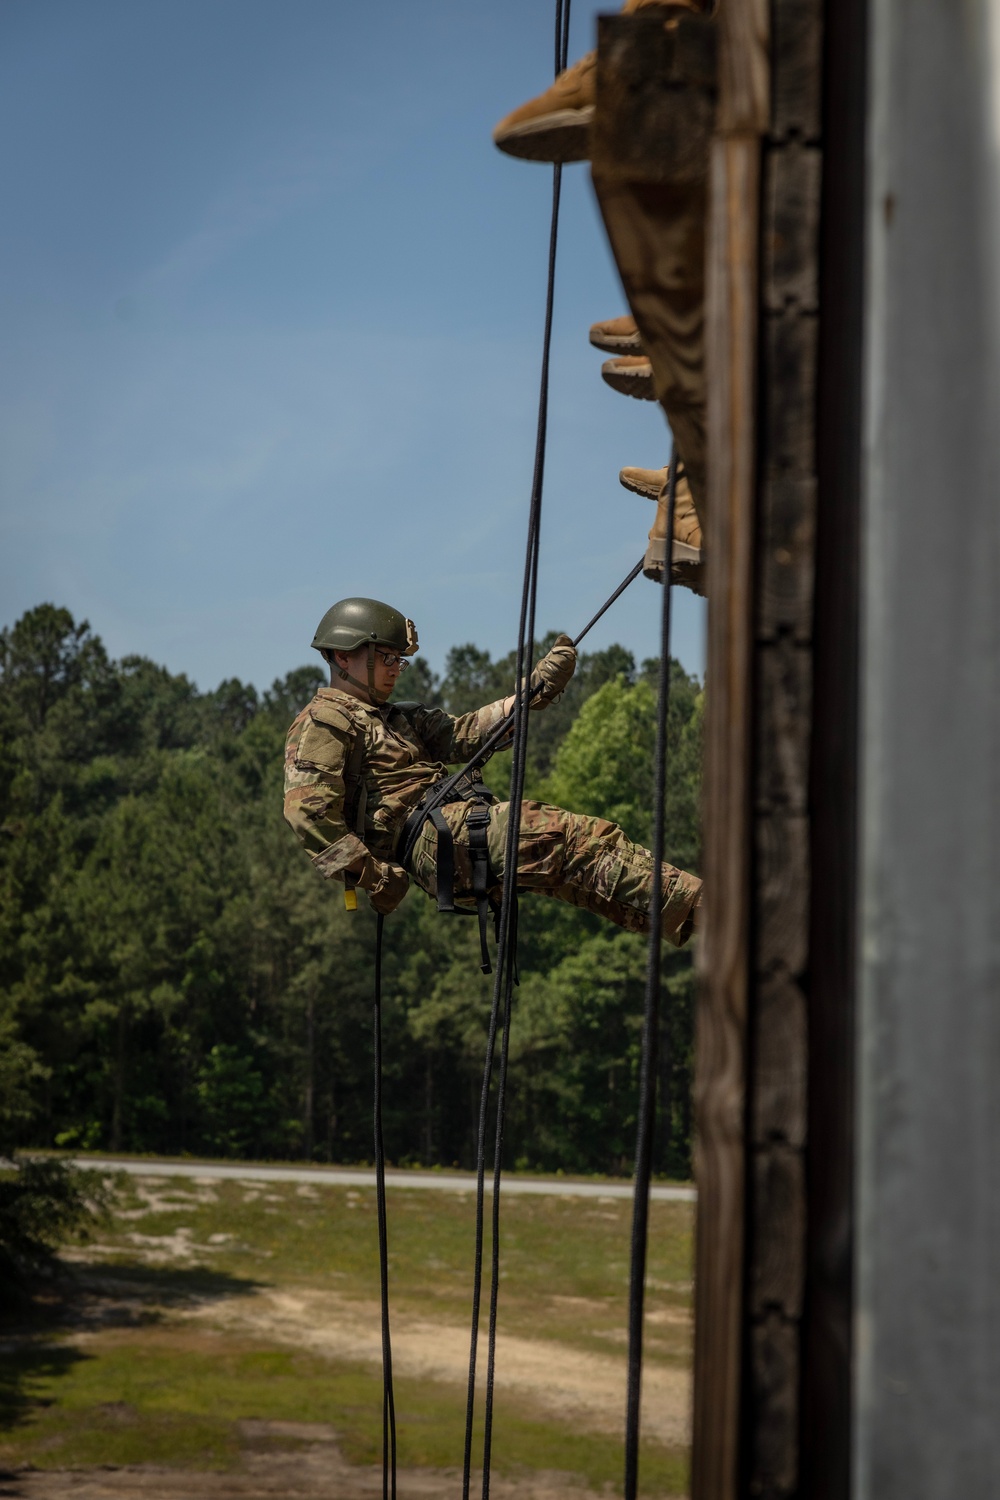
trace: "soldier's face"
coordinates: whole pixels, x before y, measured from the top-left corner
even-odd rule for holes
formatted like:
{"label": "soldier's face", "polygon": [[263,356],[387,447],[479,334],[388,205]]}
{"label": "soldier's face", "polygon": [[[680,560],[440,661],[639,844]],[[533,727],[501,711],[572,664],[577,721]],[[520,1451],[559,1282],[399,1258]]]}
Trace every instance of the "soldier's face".
{"label": "soldier's face", "polygon": [[[374,670],[375,686],[379,693],[386,694],[391,693],[400,674],[401,668],[401,662],[397,659],[392,666],[387,665],[384,657],[385,653],[376,648],[375,655]],[[366,654],[366,671],[367,669],[367,652]]]}
{"label": "soldier's face", "polygon": [[[393,689],[402,669],[398,660],[391,666],[386,664],[383,652],[376,648],[374,656],[374,684],[378,693],[388,695]],[[368,682],[368,646],[363,646],[350,653],[334,653],[338,664],[344,665],[353,679],[363,684]]]}

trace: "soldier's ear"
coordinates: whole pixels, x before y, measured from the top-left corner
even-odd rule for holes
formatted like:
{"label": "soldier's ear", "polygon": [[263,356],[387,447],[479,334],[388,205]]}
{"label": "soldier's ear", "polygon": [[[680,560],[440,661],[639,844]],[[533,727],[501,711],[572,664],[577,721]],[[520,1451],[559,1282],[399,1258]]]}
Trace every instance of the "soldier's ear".
{"label": "soldier's ear", "polygon": [[337,660],[337,656],[343,656],[343,653],[328,649],[324,649],[322,654],[333,672],[342,680],[348,679],[349,674],[345,667]]}

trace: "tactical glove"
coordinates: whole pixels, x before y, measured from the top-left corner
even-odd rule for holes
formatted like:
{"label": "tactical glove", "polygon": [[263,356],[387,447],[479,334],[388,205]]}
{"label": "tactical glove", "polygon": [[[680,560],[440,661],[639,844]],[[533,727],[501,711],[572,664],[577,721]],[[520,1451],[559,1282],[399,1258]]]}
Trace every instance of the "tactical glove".
{"label": "tactical glove", "polygon": [[400,866],[380,861],[369,855],[365,860],[363,868],[358,877],[358,884],[368,892],[370,904],[378,914],[386,915],[394,911],[406,894],[409,884],[409,876]]}
{"label": "tactical glove", "polygon": [[535,689],[538,684],[542,684],[541,690],[533,697],[530,706],[533,710],[546,707],[561,695],[575,672],[577,661],[577,653],[571,638],[565,634],[559,634],[547,655],[538,664],[531,675],[531,688]]}

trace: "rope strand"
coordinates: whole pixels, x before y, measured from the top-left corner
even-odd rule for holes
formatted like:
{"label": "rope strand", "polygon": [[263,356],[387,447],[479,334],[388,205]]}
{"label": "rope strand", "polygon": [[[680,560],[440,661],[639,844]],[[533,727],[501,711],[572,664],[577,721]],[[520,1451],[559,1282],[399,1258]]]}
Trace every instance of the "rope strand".
{"label": "rope strand", "polygon": [[666,551],[662,606],[653,817],[653,871],[645,988],[630,1273],[628,1325],[628,1377],[626,1417],[624,1500],[637,1500],[641,1382],[645,1281],[648,1235],[649,1199],[656,1109],[661,983],[661,912],[663,893],[667,751],[667,724],[670,683],[671,563],[676,481],[676,449],[674,445],[669,466],[666,527]]}
{"label": "rope strand", "polygon": [[384,916],[378,913],[376,927],[374,1003],[374,1134],[378,1235],[379,1249],[383,1370],[383,1500],[396,1500],[396,1478],[397,1456],[389,1307],[387,1222],[385,1187],[385,1162],[382,1119],[382,1065],[381,992]]}
{"label": "rope strand", "polygon": [[[497,1031],[502,1019],[503,1032],[497,1089],[491,1232],[491,1266],[487,1366],[484,1413],[482,1500],[489,1500],[500,1254],[500,1193],[505,1102],[513,984],[516,978],[517,862],[521,804],[523,797],[531,691],[527,679],[527,658],[534,648],[541,512],[547,432],[549,373],[562,167],[554,165],[545,314],[534,466],[517,643],[511,777],[497,965],[494,981],[477,1146],[477,1189],[475,1271],[462,1500],[469,1499],[483,1252],[486,1124]],[[567,64],[570,0],[555,0],[555,73],[558,77]]]}

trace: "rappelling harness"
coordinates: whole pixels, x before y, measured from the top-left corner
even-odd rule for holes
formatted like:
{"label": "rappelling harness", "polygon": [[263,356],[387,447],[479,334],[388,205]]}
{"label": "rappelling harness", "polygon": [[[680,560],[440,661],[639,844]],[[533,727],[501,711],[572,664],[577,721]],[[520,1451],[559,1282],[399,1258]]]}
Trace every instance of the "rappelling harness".
{"label": "rappelling harness", "polygon": [[[496,897],[497,880],[490,859],[487,839],[491,808],[499,799],[484,785],[480,770],[471,764],[434,784],[405,819],[397,841],[396,861],[412,875],[411,858],[426,821],[436,829],[436,864],[437,910],[442,913],[478,916],[482,973],[492,973],[488,945],[488,922],[491,914],[498,932],[500,904]],[[443,806],[465,802],[473,803],[465,820],[472,873],[472,893],[476,911],[455,903],[455,864],[454,835],[442,812]],[[364,840],[367,793],[363,775],[365,745],[363,733],[355,732],[345,767],[345,822]],[[357,910],[355,882],[349,879],[345,884],[345,904],[348,910]]]}
{"label": "rappelling harness", "polygon": [[[487,933],[490,914],[498,931],[500,903],[495,896],[497,883],[488,848],[490,809],[499,799],[484,785],[479,767],[471,765],[433,785],[404,821],[397,844],[396,861],[412,875],[411,857],[426,822],[430,821],[437,834],[436,857],[437,911],[444,913],[478,916],[482,973],[491,973]],[[451,803],[472,802],[466,821],[475,911],[455,903],[455,839],[441,809]],[[345,795],[345,822],[364,841],[367,792],[363,774],[365,743],[362,732],[354,732],[344,771]],[[357,909],[356,876],[345,881],[345,906],[352,911]]]}
{"label": "rappelling harness", "polygon": [[[464,767],[431,787],[415,810],[407,816],[398,845],[399,861],[409,874],[415,845],[427,820],[436,829],[437,901],[438,912],[478,916],[481,953],[481,969],[484,974],[492,973],[487,940],[488,916],[493,914],[496,937],[499,944],[502,903],[494,895],[497,883],[488,848],[489,811],[499,800],[482,781],[481,767],[496,751],[509,745],[519,708],[525,713],[534,697],[544,690],[545,683],[539,683],[516,694],[515,706]],[[476,907],[475,913],[454,903],[455,861],[453,833],[441,809],[458,802],[473,803],[465,819],[472,872],[472,894]],[[641,559],[571,643],[574,649],[641,571],[643,563]]]}
{"label": "rappelling harness", "polygon": [[[497,886],[488,848],[489,809],[499,801],[483,782],[479,769],[463,770],[456,778],[447,778],[452,784],[446,801],[436,801],[434,787],[404,822],[399,849],[400,864],[412,874],[410,863],[415,845],[426,822],[430,822],[436,831],[436,864],[437,910],[442,913],[473,915],[478,917],[482,973],[492,973],[487,934],[489,914],[493,914],[495,931],[498,939],[501,904],[492,892]],[[472,804],[465,818],[472,875],[472,893],[476,908],[475,913],[455,904],[455,862],[454,839],[450,826],[444,816],[443,807],[456,802],[468,802]]]}
{"label": "rappelling harness", "polygon": [[[478,916],[481,969],[484,974],[493,973],[488,946],[489,915],[493,915],[496,940],[499,944],[502,901],[497,900],[498,879],[491,860],[488,841],[491,808],[500,801],[483,782],[482,767],[496,751],[510,746],[519,715],[526,713],[533,699],[545,689],[542,681],[515,694],[515,705],[464,766],[430,786],[417,806],[406,817],[397,839],[395,859],[409,874],[413,874],[412,860],[418,839],[428,821],[436,830],[436,868],[437,910],[443,913]],[[363,772],[365,748],[364,734],[354,731],[344,770],[345,798],[344,816],[347,824],[364,841],[367,789]],[[455,903],[455,837],[442,809],[457,803],[471,803],[465,822],[472,877],[471,894],[475,909]],[[644,563],[640,560],[573,640],[574,650],[637,576]],[[345,903],[350,911],[357,909],[354,881],[349,878],[345,886]]]}

